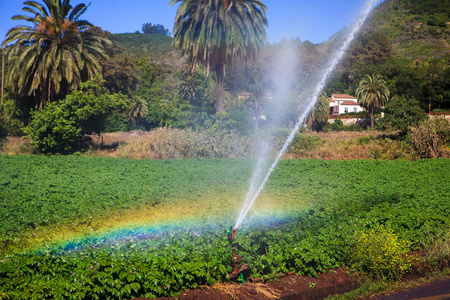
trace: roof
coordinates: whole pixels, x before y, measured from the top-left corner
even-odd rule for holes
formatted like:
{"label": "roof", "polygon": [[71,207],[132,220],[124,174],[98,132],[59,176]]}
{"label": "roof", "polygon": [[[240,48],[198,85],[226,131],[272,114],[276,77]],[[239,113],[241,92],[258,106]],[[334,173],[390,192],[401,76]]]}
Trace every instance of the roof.
{"label": "roof", "polygon": [[352,106],[350,105],[359,106],[359,104],[357,102],[349,100],[350,101],[344,101],[339,105],[343,106],[341,105],[345,105]]}
{"label": "roof", "polygon": [[332,97],[336,99],[336,98],[347,99],[358,99],[354,97],[347,94],[332,94]]}

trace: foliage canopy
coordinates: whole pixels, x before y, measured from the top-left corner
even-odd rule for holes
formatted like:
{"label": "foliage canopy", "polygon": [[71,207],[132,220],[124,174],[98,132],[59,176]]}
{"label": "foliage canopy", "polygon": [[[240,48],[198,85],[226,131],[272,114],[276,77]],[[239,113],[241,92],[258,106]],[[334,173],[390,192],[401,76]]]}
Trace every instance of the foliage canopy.
{"label": "foliage canopy", "polygon": [[265,27],[269,25],[265,15],[266,6],[260,0],[209,0],[205,1],[189,0],[171,0],[170,5],[181,2],[177,12],[174,28],[174,44],[182,53],[192,65],[203,64],[208,71],[216,71],[216,87],[215,108],[217,112],[224,111],[223,90],[223,80],[225,73],[225,66],[230,65],[234,59],[253,56],[262,46],[266,40]]}
{"label": "foliage canopy", "polygon": [[42,109],[46,102],[54,101],[71,91],[76,89],[81,82],[93,78],[95,74],[101,71],[98,59],[105,56],[104,44],[111,43],[107,39],[98,37],[86,30],[93,26],[87,21],[79,19],[88,7],[84,4],[79,4],[73,8],[68,0],[44,0],[45,6],[35,1],[27,1],[23,10],[35,16],[20,15],[14,16],[12,20],[23,20],[29,22],[32,26],[20,25],[9,30],[1,47],[6,46],[5,53],[10,63],[8,78],[13,91],[21,95],[33,95],[38,106]]}

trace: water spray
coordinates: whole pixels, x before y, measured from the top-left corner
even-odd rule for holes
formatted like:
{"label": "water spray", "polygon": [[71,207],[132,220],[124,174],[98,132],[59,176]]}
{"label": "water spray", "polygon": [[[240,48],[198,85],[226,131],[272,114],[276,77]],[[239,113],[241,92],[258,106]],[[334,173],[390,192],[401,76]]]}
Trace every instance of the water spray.
{"label": "water spray", "polygon": [[[263,189],[269,178],[282,156],[284,154],[291,143],[300,127],[314,107],[320,94],[324,88],[326,83],[330,76],[344,56],[345,52],[348,48],[358,32],[361,28],[368,16],[377,0],[370,0],[366,2],[366,6],[361,16],[356,22],[347,38],[341,47],[337,55],[331,60],[330,65],[321,76],[321,80],[315,87],[313,95],[309,100],[309,104],[299,117],[294,127],[267,173],[259,187],[254,194],[249,192],[240,213],[235,225],[235,230],[241,227],[243,221],[247,215],[255,201]],[[253,183],[251,185],[253,188]]]}

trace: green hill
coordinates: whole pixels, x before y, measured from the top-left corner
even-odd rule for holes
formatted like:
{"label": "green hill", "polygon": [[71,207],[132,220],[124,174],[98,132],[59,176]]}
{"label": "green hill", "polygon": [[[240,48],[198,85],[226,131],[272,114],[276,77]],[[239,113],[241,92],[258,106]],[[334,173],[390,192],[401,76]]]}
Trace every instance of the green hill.
{"label": "green hill", "polygon": [[[377,32],[376,33],[385,35],[392,48],[394,59],[409,60],[439,58],[450,54],[449,40],[450,36],[450,0],[387,0],[376,7],[362,31],[362,34]],[[125,48],[130,56],[135,57],[147,56],[154,62],[162,62],[174,66],[179,66],[181,62],[181,56],[172,46],[172,38],[166,35],[156,34],[123,33],[125,34],[116,34],[119,44]],[[346,28],[337,33],[324,43],[317,45],[317,55],[326,56],[334,46],[344,39],[349,28]]]}
{"label": "green hill", "polygon": [[435,58],[439,58],[450,54],[449,40],[450,36],[450,0],[387,0],[377,7],[364,28],[364,32],[374,31],[384,34],[388,39],[392,46],[394,58],[405,60],[410,60]]}
{"label": "green hill", "polygon": [[168,65],[176,67],[180,66],[182,61],[181,54],[172,47],[172,39],[170,36],[158,34],[123,33],[125,34],[114,34],[117,38],[118,43],[125,48],[128,54],[132,57],[148,57],[152,63],[164,63]]}

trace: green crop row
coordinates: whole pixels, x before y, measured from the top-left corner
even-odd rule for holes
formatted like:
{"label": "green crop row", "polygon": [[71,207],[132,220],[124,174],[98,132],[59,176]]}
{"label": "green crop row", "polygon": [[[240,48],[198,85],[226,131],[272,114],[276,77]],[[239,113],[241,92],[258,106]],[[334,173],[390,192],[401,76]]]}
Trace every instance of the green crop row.
{"label": "green crop row", "polygon": [[[270,178],[260,201],[270,198],[285,199],[285,213],[277,213],[260,216],[251,212],[237,235],[238,253],[251,269],[249,275],[269,277],[290,271],[312,276],[335,267],[357,263],[351,255],[352,251],[371,244],[357,244],[373,228],[386,225],[388,238],[413,250],[425,248],[431,239],[450,227],[450,161],[443,160],[402,161],[353,161],[283,160]],[[49,245],[19,253],[3,252],[0,265],[0,293],[11,299],[127,299],[135,297],[175,296],[179,291],[225,280],[232,269],[230,262],[231,250],[225,232],[231,224],[220,216],[227,207],[217,207],[217,219],[196,220],[189,229],[184,226],[149,234],[132,232],[122,235],[122,239],[103,237],[82,240],[60,245]],[[18,157],[0,156],[0,177],[1,195],[0,226],[4,243],[13,245],[34,224],[34,230],[63,225],[70,221],[80,222],[118,209],[123,210],[153,205],[157,202],[169,202],[186,201],[203,205],[201,195],[210,195],[212,200],[245,195],[253,161],[236,159],[206,160],[137,161],[74,156],[64,157],[42,157],[30,156]]]}

